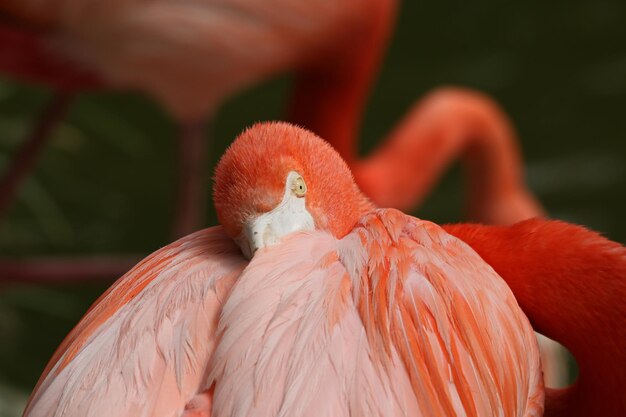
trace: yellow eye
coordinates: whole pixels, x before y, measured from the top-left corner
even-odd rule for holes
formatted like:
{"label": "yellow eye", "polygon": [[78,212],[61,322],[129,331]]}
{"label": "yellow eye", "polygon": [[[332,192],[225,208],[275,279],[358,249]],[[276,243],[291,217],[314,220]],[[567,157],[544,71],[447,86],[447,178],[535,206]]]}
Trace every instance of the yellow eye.
{"label": "yellow eye", "polygon": [[305,181],[300,175],[293,180],[291,187],[292,190],[297,197],[304,197],[307,191],[307,187]]}

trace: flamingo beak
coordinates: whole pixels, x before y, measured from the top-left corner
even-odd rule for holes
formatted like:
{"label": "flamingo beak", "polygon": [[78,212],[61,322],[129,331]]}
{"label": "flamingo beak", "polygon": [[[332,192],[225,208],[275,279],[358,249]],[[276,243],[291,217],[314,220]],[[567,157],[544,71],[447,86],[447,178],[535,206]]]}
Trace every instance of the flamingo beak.
{"label": "flamingo beak", "polygon": [[303,192],[296,189],[293,184],[299,184],[303,181],[300,175],[292,170],[287,177],[283,199],[275,208],[268,212],[252,217],[243,226],[241,236],[236,240],[246,258],[251,259],[257,250],[266,246],[277,244],[285,236],[298,231],[314,230],[315,223],[313,218],[306,208],[305,196]]}

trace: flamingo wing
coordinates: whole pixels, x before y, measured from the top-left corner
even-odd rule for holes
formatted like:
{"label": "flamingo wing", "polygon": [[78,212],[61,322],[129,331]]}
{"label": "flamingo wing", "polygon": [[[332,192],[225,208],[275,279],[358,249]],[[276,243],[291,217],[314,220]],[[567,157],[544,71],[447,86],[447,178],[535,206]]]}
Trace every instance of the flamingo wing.
{"label": "flamingo wing", "polygon": [[218,226],[190,235],[152,254],[120,279],[99,299],[61,345],[50,362],[33,393],[25,412],[24,417],[81,416],[179,416],[186,404],[201,388],[207,365],[215,346],[215,332],[222,304],[235,280],[247,264],[236,246]]}
{"label": "flamingo wing", "polygon": [[281,244],[260,249],[234,285],[222,311],[218,328],[218,345],[212,359],[206,388],[214,386],[212,415],[237,417],[254,416],[344,417],[351,416],[386,417],[419,415],[404,366],[396,356],[390,366],[382,367],[371,361],[372,353],[351,292],[351,278],[338,257],[338,240],[326,232],[314,231],[295,234],[284,239]]}
{"label": "flamingo wing", "polygon": [[370,344],[383,363],[393,354],[399,354],[403,361],[422,413],[431,416],[540,416],[543,412],[543,391],[538,350],[532,329],[505,283],[471,248],[433,223],[419,220],[395,210],[379,210],[365,217],[356,229],[344,239],[340,257],[353,278],[353,289]]}

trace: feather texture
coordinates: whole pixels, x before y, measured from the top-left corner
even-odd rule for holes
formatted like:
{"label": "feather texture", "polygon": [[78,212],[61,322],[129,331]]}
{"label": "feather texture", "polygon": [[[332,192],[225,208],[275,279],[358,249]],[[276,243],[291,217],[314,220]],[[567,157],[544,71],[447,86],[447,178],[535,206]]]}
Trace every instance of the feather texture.
{"label": "feather texture", "polygon": [[531,328],[505,283],[473,250],[432,223],[417,220],[394,210],[380,210],[368,215],[345,239],[337,240],[322,232],[292,237],[279,246],[264,249],[255,256],[234,287],[220,319],[220,340],[211,367],[211,375],[207,387],[215,385],[214,416],[540,416],[543,411],[543,390],[537,345]]}
{"label": "feather texture", "polygon": [[280,245],[259,250],[237,283],[225,305],[220,325],[220,341],[212,363],[209,384],[215,384],[213,416],[384,416],[417,415],[416,401],[408,383],[408,376],[398,356],[392,358],[390,367],[382,368],[371,361],[372,353],[351,294],[351,280],[344,267],[332,253],[338,242],[329,234],[318,232],[292,236]]}
{"label": "feather texture", "polygon": [[384,364],[394,349],[398,351],[406,368],[422,414],[430,416],[541,416],[543,412],[543,390],[537,345],[531,327],[504,281],[468,246],[433,223],[419,220],[392,209],[377,210],[365,217],[345,241],[341,259],[349,265],[355,284],[355,297],[370,343],[376,354],[376,360]]}
{"label": "feather texture", "polygon": [[186,404],[198,391],[215,344],[215,331],[222,302],[228,294],[233,282],[245,265],[245,261],[232,241],[217,227],[204,230],[182,239],[156,252],[124,276],[105,294],[101,297],[59,348],[33,394],[24,416],[34,417],[87,416],[178,416]]}
{"label": "feather texture", "polygon": [[92,416],[180,416],[197,393],[212,392],[211,410],[204,411],[213,417],[362,416],[468,416],[539,417],[543,411],[543,393],[538,351],[531,327],[502,279],[468,246],[432,223],[421,221],[394,210],[376,210],[365,216],[350,234],[339,240],[323,230],[292,234],[277,245],[260,249],[248,265],[219,227],[199,232],[162,249],[132,270],[101,298],[63,344],[32,398],[25,415],[29,417]]}

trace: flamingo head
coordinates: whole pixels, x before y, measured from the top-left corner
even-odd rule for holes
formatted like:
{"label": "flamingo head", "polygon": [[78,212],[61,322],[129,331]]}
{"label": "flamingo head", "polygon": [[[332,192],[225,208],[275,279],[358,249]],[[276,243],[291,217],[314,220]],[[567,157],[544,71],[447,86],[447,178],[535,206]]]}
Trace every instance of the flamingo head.
{"label": "flamingo head", "polygon": [[251,258],[257,249],[276,243],[284,236],[294,232],[315,229],[327,231],[340,239],[357,223],[361,216],[373,206],[357,187],[348,166],[330,145],[309,131],[286,123],[273,122],[256,124],[242,133],[230,146],[220,160],[215,173],[214,202],[219,220],[229,236],[237,242],[247,258]]}

